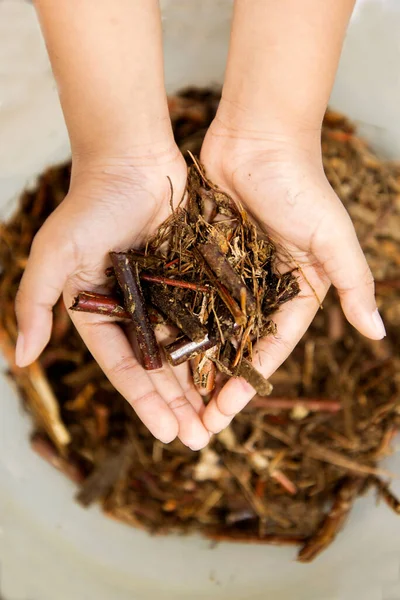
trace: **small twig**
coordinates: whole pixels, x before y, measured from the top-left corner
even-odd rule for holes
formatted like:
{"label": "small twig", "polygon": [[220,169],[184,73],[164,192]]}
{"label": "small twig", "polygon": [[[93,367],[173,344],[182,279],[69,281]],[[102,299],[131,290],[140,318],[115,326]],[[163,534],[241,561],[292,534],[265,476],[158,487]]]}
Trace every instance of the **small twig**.
{"label": "small twig", "polygon": [[323,309],[323,306],[321,301],[314,287],[309,280],[305,274],[302,268],[297,261],[294,261],[296,265],[296,270],[298,270],[301,274],[304,280],[310,288],[321,310]]}
{"label": "small twig", "polygon": [[193,365],[192,366],[194,383],[198,389],[207,394],[211,393],[215,387],[216,369],[215,363],[209,358],[208,353],[212,352],[217,355],[218,351],[218,346],[216,346],[207,352],[197,355],[193,361]]}
{"label": "small twig", "polygon": [[173,366],[177,366],[185,362],[194,358],[199,354],[205,352],[218,344],[218,339],[207,334],[200,342],[194,342],[186,336],[184,336],[164,347],[164,352],[169,363]]}
{"label": "small twig", "polygon": [[379,444],[372,454],[373,460],[379,460],[391,454],[392,452],[390,448],[391,443],[398,432],[398,426],[395,424],[390,424],[383,432],[382,438]]}
{"label": "small twig", "polygon": [[271,478],[277,481],[288,493],[292,495],[296,495],[298,490],[296,486],[282,471],[278,469],[274,469],[270,474]]}
{"label": "small twig", "polygon": [[241,474],[239,470],[237,465],[227,457],[223,457],[223,461],[225,465],[228,470],[232,475],[237,482],[243,494],[250,504],[257,515],[262,520],[268,517],[269,513],[267,506],[263,503],[261,499],[255,494],[250,485]]}
{"label": "small twig", "polygon": [[349,458],[338,452],[329,449],[307,439],[302,446],[305,453],[314,458],[321,461],[333,464],[346,470],[365,475],[388,476],[396,479],[396,475],[385,470],[366,465],[363,464]]}
{"label": "small twig", "polygon": [[400,501],[390,490],[386,482],[382,481],[379,477],[372,477],[371,481],[375,486],[377,490],[379,495],[385,502],[396,514],[400,514]]}
{"label": "small twig", "polygon": [[394,398],[391,399],[387,402],[378,406],[372,413],[370,418],[366,424],[367,427],[371,423],[378,423],[384,419],[390,412],[394,411],[399,404],[399,400],[396,393]]}
{"label": "small twig", "polygon": [[241,362],[243,355],[244,350],[249,339],[250,334],[254,325],[254,317],[250,317],[248,324],[241,338],[239,346],[232,364],[232,368],[235,368]]}
{"label": "small twig", "polygon": [[293,447],[295,443],[293,439],[287,434],[282,430],[274,426],[264,422],[257,422],[255,425],[256,428],[260,429],[280,441],[284,444],[290,447]]}
{"label": "small twig", "polygon": [[183,289],[187,289],[199,292],[207,293],[211,293],[211,288],[208,286],[182,280],[170,279],[168,277],[149,274],[150,273],[140,272],[140,279],[144,281],[167,285],[167,286],[176,287]]}
{"label": "small twig", "polygon": [[[229,291],[237,302],[245,305],[247,315],[254,315],[256,310],[256,301],[252,293],[243,282],[239,274],[235,271],[226,257],[220,250],[216,244],[210,243],[197,245],[199,252],[214,274],[217,278]],[[245,312],[242,307],[242,312]]]}
{"label": "small twig", "polygon": [[376,291],[378,294],[383,292],[390,291],[400,290],[400,278],[397,278],[393,279],[388,279],[375,281],[375,287]]}
{"label": "small twig", "polygon": [[97,362],[93,360],[85,363],[81,366],[64,376],[61,380],[63,384],[69,387],[76,388],[80,389],[87,384],[99,378],[102,372]]}
{"label": "small twig", "polygon": [[[153,254],[146,254],[145,252],[135,249],[130,249],[125,253],[129,259],[135,263],[139,263],[140,267],[145,269],[152,268],[162,267],[164,264],[164,258],[157,256]],[[111,266],[105,270],[105,276],[110,277],[115,276],[114,268]]]}
{"label": "small twig", "polygon": [[[211,289],[209,286],[177,279],[172,279],[166,276],[160,275],[155,275],[145,272],[140,272],[140,279],[144,281],[162,284],[173,287],[177,287],[183,289],[187,289],[199,292],[210,293]],[[107,277],[114,276],[114,267],[108,267],[105,272]],[[150,256],[143,256],[141,260],[137,261],[139,264],[156,257]],[[164,267],[166,268],[175,264],[180,260],[175,258],[175,260],[165,264]],[[132,258],[133,253],[129,252],[128,257]],[[147,267],[153,265],[146,265]],[[134,259],[136,261],[135,256]]]}
{"label": "small twig", "polygon": [[193,254],[197,259],[203,268],[208,278],[214,286],[218,294],[234,318],[237,325],[242,326],[246,325],[246,316],[239,307],[236,301],[232,297],[225,286],[221,283],[203,258],[202,254],[195,248],[193,250]]}
{"label": "small twig", "polygon": [[207,334],[207,330],[205,326],[201,324],[200,320],[187,308],[185,304],[175,297],[168,291],[158,285],[154,285],[149,288],[149,293],[150,299],[153,305],[180,329],[182,333],[188,336],[193,342],[201,342]]}
{"label": "small twig", "polygon": [[64,474],[75,483],[82,483],[85,478],[85,473],[79,464],[70,458],[66,458],[61,456],[55,447],[47,437],[39,433],[35,433],[31,440],[31,449],[52,466]]}
{"label": "small twig", "polygon": [[97,293],[84,291],[79,293],[74,299],[73,303],[69,310],[97,314],[125,319],[130,319],[130,314],[120,304],[119,300],[115,297]]}
{"label": "small twig", "polygon": [[139,271],[137,263],[132,265],[126,254],[113,252],[110,255],[118,282],[124,296],[125,307],[131,318],[134,324],[139,351],[142,359],[144,368],[148,370],[154,370],[162,367],[162,361],[159,348],[150,320],[140,284],[139,275]]}
{"label": "small twig", "polygon": [[346,436],[342,434],[335,430],[321,424],[318,431],[328,438],[338,443],[343,449],[352,451],[356,450],[359,445],[359,441],[352,439],[351,440]]}
{"label": "small twig", "polygon": [[14,345],[7,331],[0,326],[0,347],[4,354],[8,362],[10,370],[15,378],[18,385],[26,395],[27,402],[34,414],[39,424],[43,427],[62,455],[66,455],[68,446],[71,441],[71,436],[61,417],[59,404],[45,372],[40,363],[36,361],[24,368],[19,368],[15,362],[15,350]]}
{"label": "small twig", "polygon": [[306,394],[310,393],[312,387],[312,383],[314,371],[314,362],[315,344],[314,340],[307,340],[305,344],[304,353],[304,361],[302,378],[302,382],[304,390]]}
{"label": "small twig", "polygon": [[94,410],[97,427],[97,436],[99,440],[103,440],[108,436],[109,428],[109,423],[110,411],[109,407],[104,404],[94,404]]}
{"label": "small twig", "polygon": [[251,362],[243,358],[239,366],[236,370],[235,375],[242,377],[252,386],[257,394],[261,396],[268,396],[272,392],[273,388],[272,384],[258,371],[254,367]]}
{"label": "small twig", "polygon": [[95,385],[91,382],[85,385],[74,398],[66,402],[64,406],[69,411],[75,412],[76,411],[80,412],[85,410],[88,406],[96,391]]}
{"label": "small twig", "polygon": [[198,510],[196,514],[196,518],[200,520],[204,519],[212,508],[218,504],[221,499],[224,495],[224,491],[220,489],[214,489],[205,500],[202,506]]}
{"label": "small twig", "polygon": [[100,463],[89,476],[83,484],[75,499],[86,508],[97,500],[104,497],[111,490],[126,471],[131,463],[133,448],[131,442],[125,442],[116,454],[111,454]]}
{"label": "small twig", "polygon": [[169,181],[170,191],[170,197],[169,202],[172,214],[173,213],[174,213],[173,201],[174,191],[172,182],[171,178],[167,175],[168,183]]}
{"label": "small twig", "polygon": [[337,494],[330,511],[326,516],[320,527],[314,535],[308,540],[300,551],[297,560],[300,562],[310,562],[333,542],[339,532],[345,523],[354,502],[364,486],[365,478],[351,476],[345,479],[340,488]]}
{"label": "small twig", "polygon": [[326,398],[310,398],[302,397],[298,398],[276,397],[268,397],[268,398],[256,396],[252,400],[247,406],[248,410],[255,408],[259,408],[269,410],[292,410],[298,407],[303,407],[312,412],[328,412],[335,413],[341,410],[341,405],[340,401]]}
{"label": "small twig", "polygon": [[177,264],[178,263],[179,263],[180,258],[178,257],[168,262],[163,266],[166,268],[168,268]]}
{"label": "small twig", "polygon": [[252,535],[245,531],[226,529],[227,530],[220,529],[215,530],[206,530],[207,537],[216,541],[222,541],[246,543],[253,543],[267,544],[279,546],[295,546],[304,542],[304,536],[285,534],[280,535],[266,534],[261,537],[258,535]]}

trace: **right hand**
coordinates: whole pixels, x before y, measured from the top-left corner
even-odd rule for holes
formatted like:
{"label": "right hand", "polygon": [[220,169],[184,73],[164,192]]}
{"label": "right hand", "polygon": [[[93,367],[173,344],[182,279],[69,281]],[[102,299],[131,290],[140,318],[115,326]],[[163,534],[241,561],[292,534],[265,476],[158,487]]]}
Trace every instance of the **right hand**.
{"label": "right hand", "polygon": [[[48,219],[35,237],[26,269],[19,288],[16,304],[19,333],[16,356],[18,366],[26,366],[37,358],[49,341],[52,325],[52,309],[62,293],[67,307],[71,306],[74,296],[81,290],[99,290],[105,283],[104,271],[110,251],[142,246],[145,241],[170,214],[170,187],[167,176],[171,179],[174,191],[173,201],[176,206],[184,194],[187,174],[184,160],[174,143],[169,150],[159,155],[141,156],[140,160],[125,156],[92,157],[73,162],[71,186],[67,197]],[[115,388],[125,397],[154,436],[166,444],[178,436],[182,442],[194,450],[202,448],[209,442],[209,434],[200,419],[203,407],[202,399],[194,387],[188,363],[174,369],[165,363],[159,371],[145,371],[139,363],[125,334],[119,325],[100,315],[73,312],[71,317],[85,343]]]}

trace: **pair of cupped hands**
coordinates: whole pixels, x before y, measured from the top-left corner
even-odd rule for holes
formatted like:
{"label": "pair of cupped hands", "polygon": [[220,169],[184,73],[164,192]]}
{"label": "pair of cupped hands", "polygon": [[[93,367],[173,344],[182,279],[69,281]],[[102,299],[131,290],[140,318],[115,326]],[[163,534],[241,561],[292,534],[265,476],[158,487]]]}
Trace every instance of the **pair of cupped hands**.
{"label": "pair of cupped hands", "polygon": [[[281,309],[275,317],[277,334],[261,340],[255,346],[253,364],[268,378],[288,356],[309,326],[331,283],[337,288],[345,315],[350,323],[370,339],[381,339],[386,333],[375,304],[373,279],[347,212],[326,179],[323,171],[319,130],[306,138],[288,133],[250,133],[230,128],[216,117],[206,136],[200,158],[209,179],[240,202],[257,220],[262,228],[287,249],[299,266],[300,295]],[[16,354],[17,365],[24,366],[35,360],[49,341],[52,325],[52,308],[62,293],[67,307],[71,306],[73,298],[80,290],[104,291],[105,275],[109,251],[141,246],[170,214],[170,177],[174,192],[173,202],[176,207],[184,194],[187,174],[186,164],[171,135],[159,148],[108,156],[103,152],[74,156],[70,190],[66,198],[48,219],[35,238],[26,270],[21,283],[16,305],[19,330]],[[166,444],[177,437],[192,450],[199,450],[208,444],[211,434],[220,432],[251,399],[256,391],[242,378],[231,379],[216,391],[207,406],[196,389],[187,363],[174,368],[165,363],[161,370],[145,371],[135,356],[128,333],[107,317],[75,312],[71,317],[84,342],[115,388],[124,396],[153,435]]]}

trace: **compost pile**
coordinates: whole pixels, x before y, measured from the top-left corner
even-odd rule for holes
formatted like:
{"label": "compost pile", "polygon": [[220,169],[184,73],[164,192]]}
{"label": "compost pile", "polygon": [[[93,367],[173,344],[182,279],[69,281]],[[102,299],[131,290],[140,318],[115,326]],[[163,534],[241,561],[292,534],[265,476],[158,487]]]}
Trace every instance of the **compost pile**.
{"label": "compost pile", "polygon": [[[379,161],[354,132],[353,126],[342,116],[328,110],[322,132],[325,174],[349,211],[377,282],[378,305],[387,329],[387,337],[379,343],[364,339],[344,321],[335,293],[329,295],[308,333],[271,380],[274,390],[251,366],[251,340],[274,333],[273,313],[299,292],[295,272],[275,244],[253,224],[245,211],[208,180],[199,163],[189,158],[188,207],[175,210],[146,248],[111,255],[113,268],[109,268],[110,295],[81,293],[72,308],[115,315],[123,321],[130,316],[125,273],[128,264],[132,285],[148,317],[139,345],[144,366],[157,369],[161,351],[151,335],[158,322],[173,323],[178,329],[177,339],[163,351],[173,365],[194,357],[196,383],[210,392],[214,384],[214,371],[246,377],[259,393],[226,430],[214,436],[205,450],[195,454],[177,440],[167,446],[155,440],[108,382],[75,331],[61,302],[57,303],[51,341],[38,362],[19,370],[14,363],[16,327],[13,304],[34,234],[68,191],[70,164],[50,169],[40,177],[36,189],[23,194],[17,214],[0,229],[1,344],[15,380],[34,419],[33,449],[79,485],[77,499],[85,506],[100,500],[107,515],[155,533],[200,531],[212,539],[301,545],[299,561],[309,562],[335,539],[357,497],[372,485],[395,512],[400,513],[400,505],[386,485],[391,475],[378,465],[391,452],[400,421],[399,329],[400,319],[400,165]],[[219,95],[209,91],[190,90],[169,100],[176,139],[183,153],[198,156],[203,136],[215,113]]]}

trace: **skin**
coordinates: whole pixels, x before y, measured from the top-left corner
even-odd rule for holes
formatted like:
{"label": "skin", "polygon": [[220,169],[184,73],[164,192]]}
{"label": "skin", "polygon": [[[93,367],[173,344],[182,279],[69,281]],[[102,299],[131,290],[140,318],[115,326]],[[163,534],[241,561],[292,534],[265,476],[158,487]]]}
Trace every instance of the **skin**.
{"label": "skin", "polygon": [[[210,178],[242,203],[256,218],[264,229],[288,250],[301,269],[300,280],[302,291],[301,296],[284,306],[275,319],[279,335],[260,340],[255,347],[253,363],[266,377],[270,377],[290,353],[306,331],[320,304],[330,285],[336,286],[346,318],[364,335],[376,340],[384,337],[385,331],[375,303],[373,278],[359,244],[349,216],[328,182],[323,171],[320,139],[322,122],[333,83],[347,25],[355,2],[347,0],[300,0],[236,0],[227,70],[220,107],[203,145],[201,157]],[[231,379],[206,407],[203,419],[208,430],[217,433],[228,425],[232,419],[254,396],[254,389],[242,379]]]}
{"label": "skin", "polygon": [[[276,318],[279,335],[259,342],[255,350],[254,365],[268,377],[283,362],[308,327],[319,305],[307,281],[322,300],[332,282],[338,290],[346,317],[363,334],[375,340],[384,337],[384,329],[376,309],[372,278],[348,215],[323,174],[320,141],[321,122],[329,97],[353,1],[341,0],[236,0],[229,56],[221,106],[205,140],[201,157],[210,178],[239,200],[256,216],[262,226],[286,247],[303,269],[302,296],[285,306]],[[36,237],[18,295],[16,307],[20,334],[15,357],[21,367],[35,360],[50,339],[53,306],[62,292],[67,306],[80,289],[101,290],[108,251],[141,245],[170,213],[168,175],[173,183],[175,205],[185,190],[186,166],[173,140],[164,87],[160,17],[157,0],[116,0],[112,3],[93,0],[35,0],[54,72],[71,141],[73,167],[70,192],[62,204],[51,216]],[[205,409],[186,365],[173,370],[166,365],[159,372],[145,372],[137,361],[126,334],[117,325],[99,316],[74,313],[72,317],[80,334],[107,376],[157,438],[167,443],[177,436],[193,450],[206,446],[210,433],[222,430],[255,393],[241,378],[228,382]]]}

